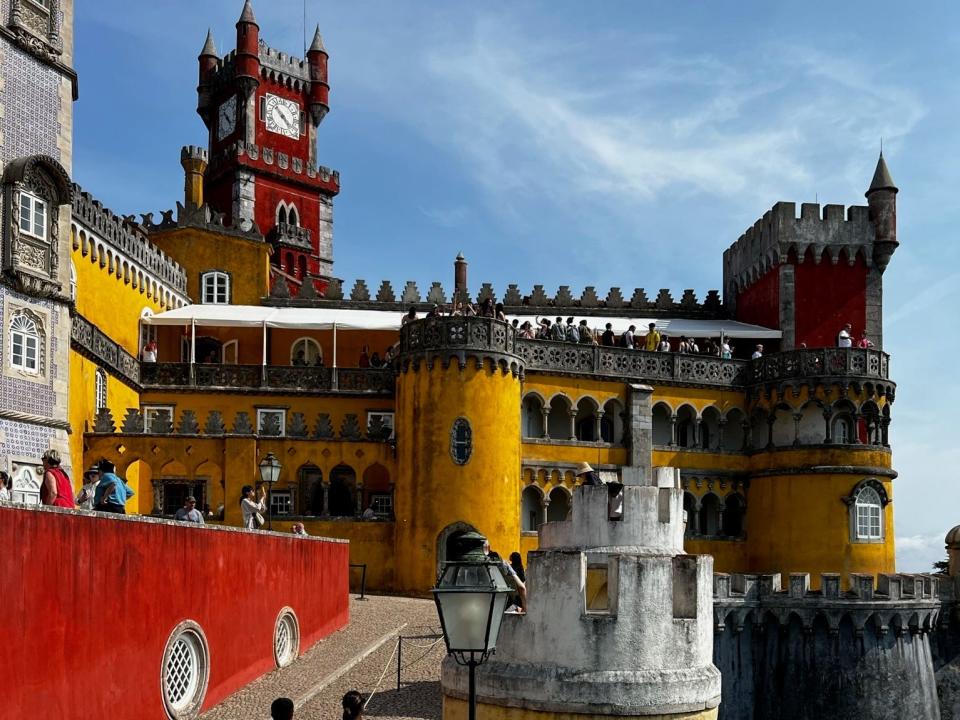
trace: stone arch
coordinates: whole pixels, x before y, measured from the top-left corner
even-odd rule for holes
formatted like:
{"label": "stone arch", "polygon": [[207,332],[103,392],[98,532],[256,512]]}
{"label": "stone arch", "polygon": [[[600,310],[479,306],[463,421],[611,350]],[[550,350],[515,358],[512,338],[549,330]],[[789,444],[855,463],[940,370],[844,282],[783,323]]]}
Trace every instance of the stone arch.
{"label": "stone arch", "polygon": [[771,437],[771,441],[775,447],[788,447],[794,445],[797,437],[796,428],[793,416],[794,410],[790,405],[784,402],[778,402],[772,407],[769,419],[772,420]]}
{"label": "stone arch", "polygon": [[543,491],[537,486],[533,484],[525,486],[521,494],[521,531],[536,531],[541,523],[543,515]]}
{"label": "stone arch", "polygon": [[202,511],[206,515],[208,511],[214,512],[217,517],[222,516],[222,508],[226,506],[225,481],[221,467],[218,463],[208,459],[199,463],[194,471],[194,479],[197,485],[203,483],[204,495],[202,499],[198,497],[197,509]]}
{"label": "stone arch", "polygon": [[858,442],[857,414],[854,404],[845,398],[833,404],[830,418],[829,435],[831,442],[838,444],[854,444]]}
{"label": "stone arch", "polygon": [[683,507],[686,514],[684,537],[691,537],[699,534],[698,527],[698,517],[699,505],[696,497],[690,491],[684,491],[683,498]]}
{"label": "stone arch", "polygon": [[384,465],[375,462],[369,466],[363,471],[362,478],[363,508],[372,507],[374,495],[392,495],[393,484],[390,475],[389,471]]}
{"label": "stone arch", "polygon": [[310,515],[319,516],[327,514],[325,508],[326,490],[323,483],[323,470],[311,461],[307,461],[298,468],[297,475],[299,506],[299,512],[304,515]]}
{"label": "stone arch", "polygon": [[723,416],[723,438],[722,449],[729,451],[739,452],[745,449],[747,437],[746,428],[746,416],[743,410],[738,407],[732,407]]}
{"label": "stone arch", "polygon": [[572,406],[571,401],[566,395],[559,393],[551,397],[549,404],[550,410],[548,417],[547,429],[550,438],[562,440],[573,439],[574,436],[572,431],[570,419]]}
{"label": "stone arch", "polygon": [[599,404],[592,396],[583,396],[578,401],[576,406],[577,410],[575,430],[575,436],[577,440],[589,442],[594,442],[600,439],[597,432]]}
{"label": "stone arch", "polygon": [[699,508],[698,527],[701,535],[712,536],[716,536],[720,534],[721,526],[721,503],[719,497],[712,492],[708,492],[700,499]]}
{"label": "stone arch", "polygon": [[673,444],[672,420],[673,411],[671,407],[666,403],[662,401],[655,404],[652,409],[652,437],[654,445],[666,446]]}
{"label": "stone arch", "polygon": [[620,445],[624,443],[625,410],[622,404],[618,398],[610,398],[603,404],[603,414],[600,427],[601,433],[601,440],[608,443]]}
{"label": "stone arch", "polygon": [[685,403],[680,405],[676,412],[674,444],[680,447],[687,448],[697,448],[697,411],[692,405]]}
{"label": "stone arch", "polygon": [[740,537],[744,536],[746,504],[745,498],[740,494],[736,492],[727,495],[724,499],[722,518],[722,535],[729,537]]}
{"label": "stone arch", "polygon": [[328,509],[330,515],[337,517],[354,517],[357,513],[356,497],[357,481],[356,471],[350,466],[346,464],[339,464],[330,470],[328,489],[329,496]]}
{"label": "stone arch", "polygon": [[568,489],[561,485],[557,485],[549,492],[549,504],[547,514],[547,522],[565,521],[570,510],[571,495]]}
{"label": "stone arch", "polygon": [[455,544],[460,537],[469,532],[479,532],[475,527],[463,521],[456,521],[447,526],[438,533],[435,546],[436,570],[438,578],[441,571],[448,558],[452,556],[455,551]]}
{"label": "stone arch", "polygon": [[313,366],[323,362],[322,348],[320,344],[315,338],[308,336],[303,336],[296,339],[291,345],[289,359],[290,365],[302,365]]}
{"label": "stone arch", "polygon": [[881,412],[877,403],[870,399],[861,404],[859,411],[867,444],[876,445],[882,444],[881,427]]}
{"label": "stone arch", "polygon": [[720,412],[715,406],[711,405],[702,409],[700,421],[700,439],[698,446],[705,450],[712,450],[720,448],[720,423],[721,417]]}
{"label": "stone arch", "polygon": [[542,395],[535,391],[530,391],[524,395],[521,406],[521,418],[522,436],[526,438],[541,438],[545,436],[544,413],[543,415],[544,401]]}
{"label": "stone arch", "polygon": [[755,408],[750,417],[750,445],[753,450],[761,450],[766,448],[769,441],[768,412],[762,408]]}

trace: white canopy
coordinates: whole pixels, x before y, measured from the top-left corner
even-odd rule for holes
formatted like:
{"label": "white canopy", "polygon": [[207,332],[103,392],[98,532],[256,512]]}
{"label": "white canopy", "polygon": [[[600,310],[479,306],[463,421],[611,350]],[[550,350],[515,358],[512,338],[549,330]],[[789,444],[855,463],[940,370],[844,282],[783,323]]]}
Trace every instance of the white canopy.
{"label": "white canopy", "polygon": [[[399,330],[402,312],[392,311],[326,308],[311,307],[307,308],[195,304],[143,318],[144,323],[152,325],[191,325],[213,327],[260,327],[310,329],[368,330]],[[716,320],[673,318],[613,317],[591,316],[584,312],[573,314],[568,307],[560,313],[565,318],[572,313],[577,321],[587,318],[591,328],[602,330],[608,322],[617,334],[627,330],[630,325],[636,325],[638,335],[644,335],[650,322],[654,322],[658,330],[672,337],[719,338],[721,334],[729,338],[778,339],[783,335],[780,330],[728,320]],[[534,324],[541,317],[556,318],[557,314],[554,308],[544,308],[544,314],[512,315],[508,319],[518,318],[521,323],[527,320]]]}

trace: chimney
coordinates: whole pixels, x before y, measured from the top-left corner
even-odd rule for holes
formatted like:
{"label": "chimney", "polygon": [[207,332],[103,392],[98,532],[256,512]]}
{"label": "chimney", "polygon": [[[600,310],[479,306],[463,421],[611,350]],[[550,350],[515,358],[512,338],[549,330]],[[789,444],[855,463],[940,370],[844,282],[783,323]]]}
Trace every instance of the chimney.
{"label": "chimney", "polygon": [[454,301],[469,302],[469,295],[467,287],[467,262],[460,251],[455,260],[455,273],[454,296]]}

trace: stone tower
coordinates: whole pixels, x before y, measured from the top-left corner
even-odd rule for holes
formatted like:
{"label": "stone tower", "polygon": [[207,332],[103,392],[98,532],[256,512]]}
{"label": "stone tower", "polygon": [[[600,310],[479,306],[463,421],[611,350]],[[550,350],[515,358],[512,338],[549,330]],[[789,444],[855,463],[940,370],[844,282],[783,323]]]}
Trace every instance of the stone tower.
{"label": "stone tower", "polygon": [[517,509],[517,480],[520,470],[519,415],[522,362],[515,352],[515,330],[506,323],[479,317],[440,317],[411,321],[402,327],[396,392],[397,476],[394,492],[396,527],[394,568],[396,589],[406,592],[426,593],[434,584],[440,564],[445,560],[448,544],[461,533],[474,529],[488,537],[494,548],[512,548],[520,531]]}
{"label": "stone tower", "polygon": [[[679,471],[671,468],[650,469],[650,386],[631,386],[631,465],[623,468],[622,518],[610,511],[617,498],[608,486],[576,486],[570,519],[540,526],[540,550],[528,554],[528,614],[506,616],[495,655],[477,670],[477,691],[484,718],[570,718],[575,714],[604,716],[703,719],[716,717],[720,698],[720,674],[712,663],[713,623],[712,586],[712,557],[683,554],[684,513]],[[443,666],[444,718],[450,720],[466,717],[467,673],[448,657]]]}
{"label": "stone tower", "polygon": [[0,172],[3,181],[0,196],[0,235],[2,242],[0,277],[0,359],[0,468],[12,474],[15,501],[29,503],[39,502],[40,457],[48,447],[60,452],[64,469],[71,469],[68,434],[70,427],[68,414],[72,291],[70,249],[72,187],[69,174],[72,160],[72,104],[77,96],[77,77],[73,67],[73,0],[34,2],[27,0],[0,0]]}
{"label": "stone tower", "polygon": [[333,272],[333,198],[340,192],[339,173],[317,165],[317,129],[329,110],[328,57],[318,27],[304,60],[269,47],[261,38],[251,1],[246,0],[236,27],[236,49],[220,58],[210,32],[198,57],[198,111],[209,132],[209,162],[204,175],[204,199],[238,229],[259,231],[274,247],[272,262],[277,275],[286,279],[294,292],[306,281],[314,282],[317,290],[323,291]]}

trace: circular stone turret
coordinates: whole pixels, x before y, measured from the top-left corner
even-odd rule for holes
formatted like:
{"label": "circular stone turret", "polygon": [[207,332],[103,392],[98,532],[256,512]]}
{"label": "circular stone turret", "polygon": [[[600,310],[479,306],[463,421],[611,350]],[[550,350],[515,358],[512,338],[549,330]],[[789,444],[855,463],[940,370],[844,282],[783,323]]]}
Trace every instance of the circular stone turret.
{"label": "circular stone turret", "polygon": [[425,593],[433,586],[450,540],[470,529],[478,531],[490,540],[493,549],[509,554],[520,534],[518,504],[520,464],[520,391],[523,361],[515,352],[516,332],[508,323],[488,318],[452,316],[410,321],[401,328],[396,395],[396,411],[398,479],[395,487],[396,549],[394,560],[395,587],[402,592]]}

